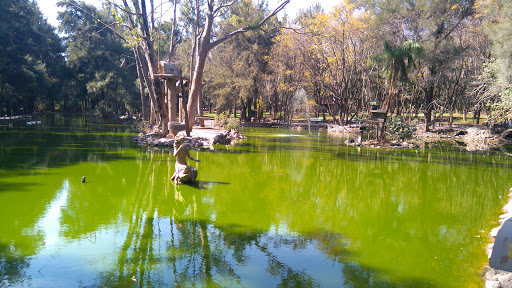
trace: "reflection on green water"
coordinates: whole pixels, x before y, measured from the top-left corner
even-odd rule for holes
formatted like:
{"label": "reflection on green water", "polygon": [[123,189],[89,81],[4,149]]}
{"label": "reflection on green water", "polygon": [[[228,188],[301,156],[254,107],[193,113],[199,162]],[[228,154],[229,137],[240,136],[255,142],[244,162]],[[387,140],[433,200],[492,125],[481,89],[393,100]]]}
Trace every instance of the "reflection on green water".
{"label": "reflection on green water", "polygon": [[[127,126],[97,125],[84,124],[83,119],[49,117],[36,127],[0,127],[0,286],[67,287],[404,287],[482,287],[481,272],[487,259],[484,250],[489,230],[494,226],[511,185],[512,163],[502,152],[468,153],[445,144],[418,151],[392,151],[347,147],[338,139],[323,134],[307,137],[291,131],[254,129],[246,131],[247,140],[237,147],[219,147],[214,151],[190,152],[202,162],[195,164],[199,172],[198,185],[175,187],[169,180],[175,166],[170,151],[143,149],[132,142],[133,131]],[[88,182],[79,183],[84,174]]]}

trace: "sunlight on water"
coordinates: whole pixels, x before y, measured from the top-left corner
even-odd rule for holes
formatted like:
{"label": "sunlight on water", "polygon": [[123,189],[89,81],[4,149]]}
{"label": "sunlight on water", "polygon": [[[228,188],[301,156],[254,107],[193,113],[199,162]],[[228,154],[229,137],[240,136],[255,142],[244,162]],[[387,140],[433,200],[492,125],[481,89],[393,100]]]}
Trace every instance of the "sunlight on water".
{"label": "sunlight on water", "polygon": [[44,215],[37,225],[38,228],[42,230],[45,240],[45,245],[50,246],[58,242],[59,238],[59,231],[61,230],[60,223],[61,211],[65,206],[68,197],[69,189],[69,184],[68,179],[64,179],[61,189],[56,192],[55,197],[47,208],[47,211],[44,212]]}

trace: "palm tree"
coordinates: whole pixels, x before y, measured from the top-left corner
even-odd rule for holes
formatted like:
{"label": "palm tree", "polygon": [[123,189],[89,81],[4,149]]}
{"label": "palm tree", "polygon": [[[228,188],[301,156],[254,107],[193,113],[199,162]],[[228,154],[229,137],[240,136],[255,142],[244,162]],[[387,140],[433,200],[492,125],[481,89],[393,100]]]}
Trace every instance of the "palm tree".
{"label": "palm tree", "polygon": [[381,55],[386,63],[383,70],[387,75],[389,87],[389,93],[382,106],[382,109],[389,110],[389,107],[395,92],[397,78],[401,83],[406,83],[409,81],[408,77],[408,73],[411,68],[416,68],[415,59],[423,53],[423,47],[414,41],[408,41],[396,48],[391,47],[386,40],[384,43],[384,50]]}
{"label": "palm tree", "polygon": [[[384,52],[375,56],[375,60],[385,63],[383,70],[387,74],[389,89],[389,93],[384,102],[378,114],[383,115],[384,113],[384,118],[382,124],[380,135],[381,140],[384,139],[385,124],[387,118],[387,114],[390,108],[395,91],[397,79],[404,83],[408,83],[408,73],[410,69],[416,67],[415,58],[422,54],[423,49],[416,41],[408,41],[396,48],[391,47],[387,41],[384,42]],[[376,138],[379,138],[378,133]]]}

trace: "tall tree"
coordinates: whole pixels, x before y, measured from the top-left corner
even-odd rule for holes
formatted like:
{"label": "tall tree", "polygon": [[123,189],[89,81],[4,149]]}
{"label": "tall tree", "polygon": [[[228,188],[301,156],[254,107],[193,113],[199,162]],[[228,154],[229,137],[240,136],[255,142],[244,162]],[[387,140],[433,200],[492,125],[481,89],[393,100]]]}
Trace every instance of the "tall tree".
{"label": "tall tree", "polygon": [[266,76],[267,80],[270,84],[267,88],[267,93],[274,107],[274,111],[280,110],[283,114],[283,121],[291,122],[292,107],[291,107],[293,95],[301,87],[301,75],[304,75],[301,63],[300,54],[296,49],[301,46],[296,45],[301,38],[294,32],[290,30],[285,30],[282,34],[275,38],[275,42],[268,60],[268,65],[269,69]]}
{"label": "tall tree", "polygon": [[410,40],[418,42],[424,49],[424,56],[420,64],[418,83],[424,96],[423,108],[427,131],[432,120],[432,116],[435,100],[440,95],[439,82],[450,69],[463,50],[461,46],[456,43],[453,38],[456,32],[463,28],[462,23],[473,16],[475,0],[465,0],[445,1],[439,0],[429,1],[423,0],[419,1],[397,0],[389,1],[367,0],[358,0],[358,5],[374,15],[373,29],[376,39],[389,40],[392,46]]}
{"label": "tall tree", "polygon": [[65,10],[59,14],[60,23],[60,30],[66,34],[67,51],[67,65],[74,84],[69,86],[66,92],[71,105],[77,106],[86,111],[95,111],[100,113],[102,117],[109,118],[114,114],[123,113],[127,110],[134,112],[135,108],[140,105],[136,96],[136,89],[135,80],[137,76],[131,49],[125,47],[122,40],[110,31],[102,28],[105,24],[110,25],[116,22],[115,16],[106,9],[98,9],[91,5],[76,1],[59,2]]}
{"label": "tall tree", "polygon": [[[307,10],[299,16],[298,28],[285,32],[277,38],[270,59],[270,77],[275,85],[270,90],[270,95],[276,90],[285,100],[290,93],[295,93],[299,87],[303,87],[316,102],[317,107],[326,108],[336,122],[348,121],[350,117],[355,117],[355,112],[363,106],[362,99],[365,83],[364,82],[368,58],[371,53],[372,41],[368,36],[367,14],[356,12],[353,5],[345,1],[336,6],[331,13],[325,13],[317,7]],[[282,104],[290,102],[281,100]],[[286,104],[283,109],[287,109]]]}
{"label": "tall tree", "polygon": [[[226,16],[226,9],[233,5],[237,1],[211,0],[204,1],[200,0],[183,1],[189,7],[194,9],[194,31],[193,60],[189,63],[194,66],[191,70],[191,85],[188,104],[188,131],[191,130],[201,89],[205,64],[208,54],[213,48],[237,35],[260,28],[270,19],[287,5],[290,0],[286,0],[277,7],[272,13],[252,23],[243,23],[242,28],[237,28],[227,33],[220,33],[216,24],[218,18]],[[154,28],[151,24],[145,0],[132,0],[130,4],[127,0],[121,0],[120,5],[113,0],[109,1],[117,14],[122,15],[117,24],[125,21],[129,30],[127,34],[142,48],[143,53],[139,53],[139,48],[133,49],[141,64],[145,81],[151,100],[152,106],[157,115],[157,122],[161,125],[163,134],[167,134],[167,124],[168,118],[165,101],[162,93],[164,84],[155,77],[158,71],[158,66],[152,30]]]}
{"label": "tall tree", "polygon": [[383,52],[380,56],[385,63],[383,70],[386,73],[389,87],[389,93],[382,106],[382,109],[389,110],[395,93],[397,79],[401,82],[408,82],[409,80],[408,74],[411,68],[416,68],[415,58],[423,52],[423,48],[417,43],[413,41],[408,41],[396,48],[391,47],[387,41],[384,41],[384,47]]}
{"label": "tall tree", "polygon": [[[276,36],[277,32],[271,33],[265,33],[260,30],[253,30],[241,35],[235,36],[235,41],[230,41],[212,50],[210,59],[207,63],[205,74],[208,84],[206,88],[205,94],[215,96],[217,112],[221,112],[234,109],[241,100],[242,113],[241,118],[250,121],[251,104],[258,101],[261,90],[262,78],[266,67],[264,59],[268,54],[272,44],[271,39]],[[239,21],[254,22],[261,18],[267,12],[267,7],[261,3],[255,6],[251,1],[242,1],[233,5],[229,10],[230,17],[226,18],[218,23],[223,31],[231,31],[235,25],[239,25]],[[274,25],[279,23],[271,23]]]}
{"label": "tall tree", "polygon": [[487,62],[482,73],[478,78],[478,83],[475,90],[480,100],[479,105],[486,104],[493,109],[494,115],[498,121],[505,118],[512,119],[512,2],[503,0],[490,1],[482,0],[479,4],[480,11],[486,15],[485,31],[491,42],[492,59]]}
{"label": "tall tree", "polygon": [[[291,0],[286,0],[279,4],[275,10],[266,16],[251,23],[247,23],[241,22],[241,28],[237,28],[229,33],[224,33],[224,36],[214,37],[220,34],[218,31],[214,31],[216,19],[222,13],[224,8],[231,6],[234,2],[207,0],[203,8],[205,21],[203,26],[201,27],[197,36],[197,43],[194,55],[195,59],[195,63],[192,72],[191,86],[187,108],[189,120],[190,129],[195,116],[195,111],[198,101],[204,73],[204,69],[208,54],[210,50],[235,36],[246,32],[252,30],[260,29],[265,23],[285,7]],[[196,19],[198,22],[200,18],[199,13],[196,13]],[[199,9],[197,1],[196,3],[196,10]]]}
{"label": "tall tree", "polygon": [[[52,110],[54,106],[54,96],[61,86],[61,80],[64,64],[64,58],[62,54],[64,50],[61,40],[52,27],[43,16],[35,2],[27,0],[8,0],[0,2],[0,60],[0,114],[9,113],[25,112],[30,113],[36,110],[45,109]],[[32,93],[36,88],[39,93]]]}

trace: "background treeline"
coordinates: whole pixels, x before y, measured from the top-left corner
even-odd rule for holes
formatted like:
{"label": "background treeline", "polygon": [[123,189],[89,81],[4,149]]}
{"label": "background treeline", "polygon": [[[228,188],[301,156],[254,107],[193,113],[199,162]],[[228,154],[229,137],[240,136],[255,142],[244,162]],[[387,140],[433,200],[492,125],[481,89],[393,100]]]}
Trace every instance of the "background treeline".
{"label": "background treeline", "polygon": [[[306,93],[308,106],[315,116],[333,119],[337,124],[365,117],[370,109],[386,104],[390,112],[409,117],[423,117],[428,124],[443,116],[453,122],[454,113],[490,116],[490,121],[501,121],[510,117],[512,72],[512,4],[504,0],[417,1],[399,0],[360,0],[356,1],[342,1],[329,12],[325,12],[319,4],[303,11],[293,20],[286,16],[268,22],[259,29],[249,29],[208,50],[199,100],[199,115],[206,109],[220,113],[225,111],[246,121],[259,120],[268,112],[275,119],[290,121],[304,106],[296,104],[303,88]],[[207,19],[198,8],[213,2],[219,7],[232,2],[189,0],[164,2],[127,1],[148,6],[147,19],[129,24],[127,20],[141,15],[120,8],[126,1],[106,1],[100,9],[76,0],[61,1],[59,35],[47,22],[33,0],[4,0],[0,4],[0,113],[6,115],[46,111],[95,112],[107,118],[115,114],[140,113],[151,106],[146,82],[139,80],[136,56],[143,41],[138,23],[146,23],[157,61],[169,60],[179,66],[184,76],[193,77],[197,39]],[[239,0],[217,11],[210,42],[221,39],[241,26],[254,27],[270,12],[266,1]]]}
{"label": "background treeline", "polygon": [[[136,71],[127,65],[123,65],[126,49],[115,35],[103,29],[95,19],[76,13],[66,13],[61,16],[60,31],[64,33],[59,35],[43,16],[35,2],[28,0],[8,0],[0,2],[0,115],[8,115],[58,110],[73,112],[106,110],[119,113],[127,111],[135,112],[140,104],[133,100],[137,94],[135,83]],[[110,18],[107,11],[84,5],[85,8],[98,17]]]}

